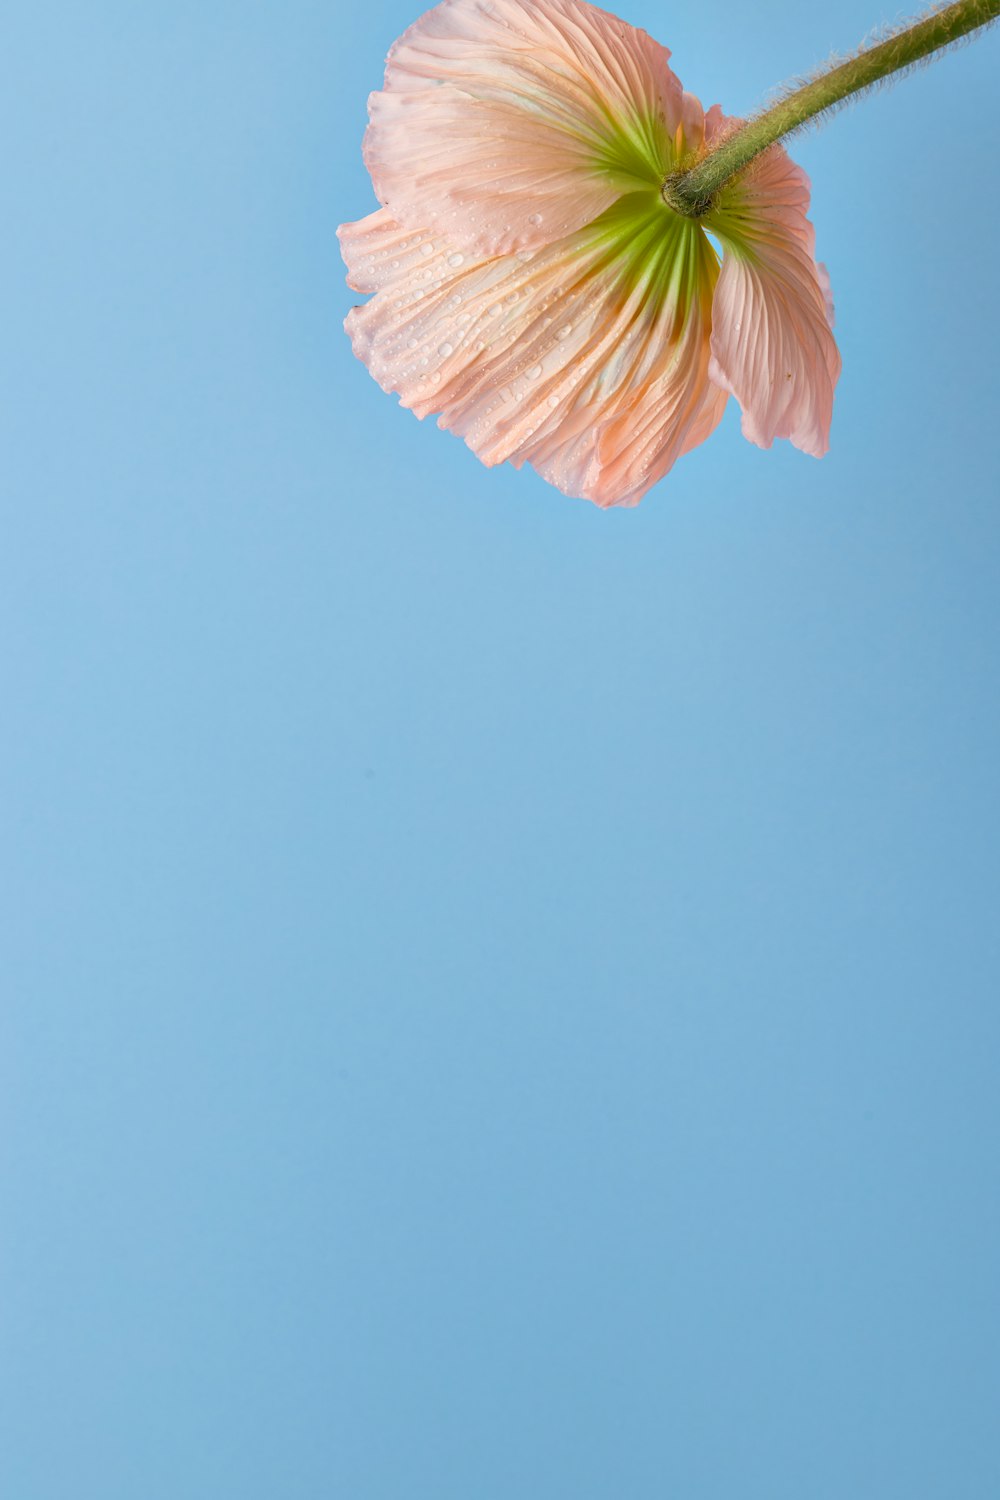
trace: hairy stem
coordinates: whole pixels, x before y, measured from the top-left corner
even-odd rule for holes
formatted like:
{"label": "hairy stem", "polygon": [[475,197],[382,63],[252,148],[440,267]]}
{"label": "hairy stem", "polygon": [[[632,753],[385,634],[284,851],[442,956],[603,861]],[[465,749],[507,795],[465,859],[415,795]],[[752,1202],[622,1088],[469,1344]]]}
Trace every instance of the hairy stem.
{"label": "hairy stem", "polygon": [[938,8],[888,38],[865,49],[846,61],[837,63],[729,135],[690,169],[668,178],[663,187],[663,197],[674,210],[689,216],[699,216],[710,207],[717,192],[770,145],[845,99],[909,67],[1000,16],[1000,0],[961,0]]}

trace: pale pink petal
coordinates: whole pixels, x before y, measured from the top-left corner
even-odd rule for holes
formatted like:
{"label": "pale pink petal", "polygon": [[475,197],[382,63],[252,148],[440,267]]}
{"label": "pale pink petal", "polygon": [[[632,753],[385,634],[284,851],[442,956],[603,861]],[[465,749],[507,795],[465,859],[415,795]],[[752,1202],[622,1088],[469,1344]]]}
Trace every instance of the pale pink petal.
{"label": "pale pink petal", "polygon": [[664,477],[678,458],[705,440],[720,422],[727,396],[707,379],[707,341],[708,321],[706,317],[692,325],[675,346],[672,359],[664,360],[659,374],[640,389],[609,404],[598,427],[588,425],[586,407],[581,404],[575,429],[566,436],[557,424],[527,452],[527,458],[541,476],[567,494],[589,498],[602,507],[636,505],[654,484]]}
{"label": "pale pink petal", "polygon": [[[718,208],[705,221],[723,243],[724,257],[713,306],[711,379],[735,396],[742,409],[743,435],[759,446],[768,448],[776,437],[789,438],[799,449],[818,457],[828,450],[834,391],[842,364],[831,330],[832,310],[827,273],[814,260],[814,230],[806,216],[809,204],[809,177],[776,145],[759,159],[744,178],[725,191]],[[705,120],[709,137],[720,127],[713,109]]]}
{"label": "pale pink petal", "polygon": [[697,235],[697,292],[682,305],[675,295],[651,296],[636,277],[622,277],[620,253],[586,229],[538,251],[480,261],[436,236],[399,226],[385,210],[340,231],[352,285],[376,294],[349,315],[346,325],[356,352],[382,386],[421,417],[438,411],[440,425],[457,432],[486,464],[528,462],[557,487],[605,506],[636,503],[683,452],[708,435],[720,416],[725,397],[708,382],[710,302],[716,262],[706,241]]}
{"label": "pale pink petal", "polygon": [[419,19],[396,43],[389,54],[384,91],[372,95],[364,155],[379,199],[401,223],[445,233],[453,244],[485,256],[541,247],[592,221],[638,179],[655,186],[672,164],[678,126],[683,127],[689,149],[701,143],[701,105],[683,91],[667,63],[669,53],[643,32],[581,0],[446,0]]}

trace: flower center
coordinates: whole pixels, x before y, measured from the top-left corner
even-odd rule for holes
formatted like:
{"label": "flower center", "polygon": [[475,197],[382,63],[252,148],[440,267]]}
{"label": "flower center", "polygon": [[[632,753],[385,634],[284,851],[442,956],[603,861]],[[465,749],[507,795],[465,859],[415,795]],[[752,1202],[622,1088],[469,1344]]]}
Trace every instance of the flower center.
{"label": "flower center", "polygon": [[679,319],[683,321],[698,298],[710,306],[719,268],[716,251],[698,221],[678,215],[664,203],[657,190],[648,188],[623,195],[580,234],[600,253],[594,270],[614,281],[620,295],[627,298],[638,292],[654,312],[671,305]]}

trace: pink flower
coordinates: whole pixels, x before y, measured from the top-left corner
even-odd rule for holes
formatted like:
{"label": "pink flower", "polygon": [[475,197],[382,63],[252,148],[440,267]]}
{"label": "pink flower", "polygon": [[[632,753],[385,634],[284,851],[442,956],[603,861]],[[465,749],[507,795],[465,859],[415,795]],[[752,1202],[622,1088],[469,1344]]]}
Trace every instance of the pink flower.
{"label": "pink flower", "polygon": [[832,335],[828,278],[814,257],[808,178],[774,145],[697,220],[668,208],[660,191],[667,175],[691,164],[729,122],[684,91],[668,65],[669,53],[643,32],[580,0],[445,0],[408,30],[390,50],[383,92],[372,94],[364,154],[382,209],[338,231],[351,287],[373,295],[345,321],[355,350],[379,383],[421,418],[433,412],[487,464],[527,462],[556,487],[604,506],[635,504],[681,455],[710,436],[731,393],[739,401],[744,435],[763,448],[780,436],[816,457],[826,452],[839,357]]}

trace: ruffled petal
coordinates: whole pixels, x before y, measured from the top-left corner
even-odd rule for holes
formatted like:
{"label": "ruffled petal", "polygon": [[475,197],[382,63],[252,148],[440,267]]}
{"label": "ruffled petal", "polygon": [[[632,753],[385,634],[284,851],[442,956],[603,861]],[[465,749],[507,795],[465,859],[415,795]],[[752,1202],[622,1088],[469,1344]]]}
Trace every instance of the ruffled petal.
{"label": "ruffled petal", "polygon": [[[814,258],[814,229],[806,216],[809,204],[809,178],[777,144],[764,154],[743,179],[724,190],[717,207],[704,221],[723,243],[724,257],[713,306],[711,379],[736,397],[742,409],[742,432],[752,443],[767,449],[776,437],[787,438],[802,451],[818,457],[828,450],[834,391],[842,363],[832,334],[833,308],[827,274]],[[724,126],[713,107],[707,118],[709,137]]]}
{"label": "ruffled petal", "polygon": [[401,224],[445,234],[454,245],[485,257],[541,247],[593,221],[621,195],[642,183],[657,187],[680,155],[700,147],[703,125],[699,101],[684,93],[667,63],[670,53],[643,32],[581,0],[445,0],[418,20],[390,49],[383,92],[372,94],[364,154],[378,197]]}
{"label": "ruffled petal", "polygon": [[726,396],[708,382],[711,298],[718,267],[713,250],[697,226],[672,215],[657,200],[638,195],[619,203],[596,223],[536,252],[483,260],[470,257],[447,240],[399,225],[386,209],[339,231],[352,286],[376,293],[368,303],[351,311],[346,323],[355,351],[381,385],[421,417],[438,411],[440,426],[455,431],[486,464],[527,462],[562,490],[606,506],[635,504],[683,452],[708,435],[720,417]]}

